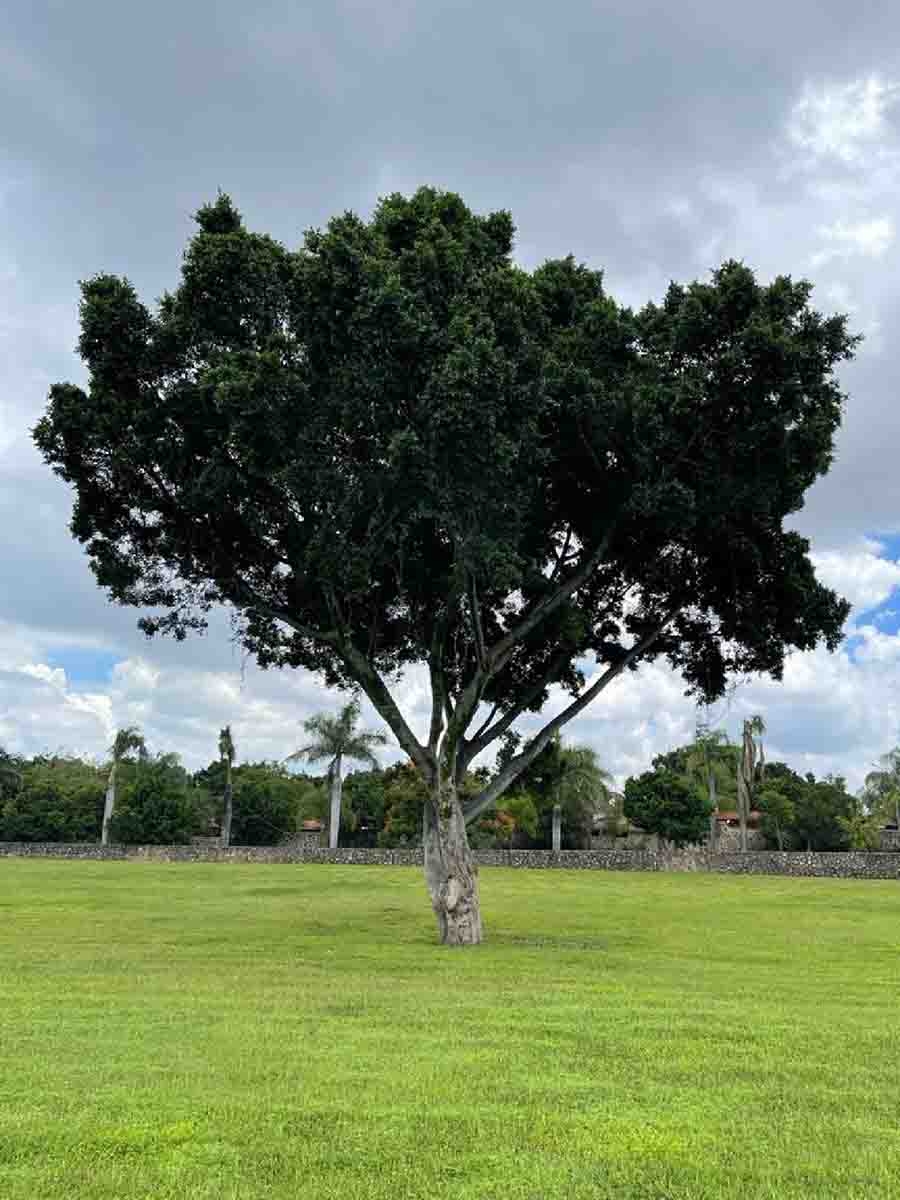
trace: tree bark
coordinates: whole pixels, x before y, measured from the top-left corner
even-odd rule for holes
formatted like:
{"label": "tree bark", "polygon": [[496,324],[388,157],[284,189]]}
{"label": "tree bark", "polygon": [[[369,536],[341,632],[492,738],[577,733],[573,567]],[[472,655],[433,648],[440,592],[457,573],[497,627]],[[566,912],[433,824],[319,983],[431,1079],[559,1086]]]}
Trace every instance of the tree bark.
{"label": "tree bark", "polygon": [[107,845],[109,825],[115,808],[116,784],[116,777],[117,763],[113,762],[108,779],[105,800],[101,832],[101,845]]}
{"label": "tree bark", "polygon": [[341,757],[340,753],[334,759],[329,770],[330,782],[330,810],[329,833],[329,849],[336,849],[338,844],[341,810],[341,794],[342,790],[341,771]]}
{"label": "tree bark", "polygon": [[755,761],[755,745],[753,740],[750,721],[745,720],[743,724],[743,735],[741,755],[739,763],[737,783],[738,810],[741,852],[748,852],[748,826]]}
{"label": "tree bark", "polygon": [[435,785],[425,808],[423,834],[424,864],[425,876],[442,944],[454,946],[479,944],[483,938],[478,885],[478,870],[469,845],[462,809],[455,786],[447,782]]}
{"label": "tree bark", "polygon": [[230,764],[226,768],[226,780],[224,792],[223,815],[220,840],[220,845],[227,848],[230,844],[233,811],[233,791]]}
{"label": "tree bark", "polygon": [[718,838],[718,810],[717,787],[715,773],[710,766],[708,773],[708,790],[710,805],[710,846],[713,851],[717,850]]}

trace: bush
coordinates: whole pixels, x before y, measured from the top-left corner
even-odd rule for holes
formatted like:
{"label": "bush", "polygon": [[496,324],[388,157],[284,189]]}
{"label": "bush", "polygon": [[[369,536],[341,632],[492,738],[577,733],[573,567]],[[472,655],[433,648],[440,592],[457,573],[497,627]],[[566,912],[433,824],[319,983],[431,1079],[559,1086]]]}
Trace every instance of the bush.
{"label": "bush", "polygon": [[378,833],[377,842],[379,847],[391,848],[420,844],[422,837],[424,806],[427,796],[427,785],[411,764],[401,763],[389,768],[383,773],[384,793],[384,828]]}
{"label": "bush", "polygon": [[469,839],[474,848],[509,848],[520,839],[534,839],[538,832],[538,813],[534,798],[526,792],[503,795],[495,807],[487,810],[474,829],[470,827]]}
{"label": "bush", "polygon": [[198,815],[190,796],[187,775],[173,756],[163,756],[136,766],[118,795],[109,830],[110,841],[128,844],[186,844],[197,827]]}
{"label": "bush", "polygon": [[52,758],[40,757],[22,765],[16,788],[7,788],[0,802],[0,839],[14,841],[89,841],[99,838],[105,783],[102,773],[94,765],[75,759],[60,756]]}
{"label": "bush", "polygon": [[780,788],[770,786],[764,788],[757,798],[756,805],[762,814],[761,829],[768,845],[783,851],[790,843],[795,816],[794,803]]}
{"label": "bush", "polygon": [[272,845],[280,843],[294,834],[297,828],[299,802],[306,795],[307,787],[304,781],[292,778],[284,768],[277,764],[259,763],[242,765],[233,771],[234,805],[231,839],[232,845]]}
{"label": "bush", "polygon": [[649,772],[627,781],[625,786],[624,813],[632,822],[650,833],[655,833],[678,846],[700,842],[708,833],[711,808],[707,799],[681,776],[668,769]]}

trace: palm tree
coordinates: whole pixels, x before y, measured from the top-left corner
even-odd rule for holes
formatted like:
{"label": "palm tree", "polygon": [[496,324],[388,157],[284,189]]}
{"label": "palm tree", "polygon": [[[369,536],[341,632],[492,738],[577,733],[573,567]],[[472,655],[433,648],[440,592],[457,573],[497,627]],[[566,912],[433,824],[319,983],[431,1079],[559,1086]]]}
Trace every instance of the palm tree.
{"label": "palm tree", "polygon": [[6,792],[14,794],[18,791],[22,784],[22,775],[17,760],[4,749],[0,747],[0,797]]}
{"label": "palm tree", "polygon": [[328,760],[327,778],[329,783],[330,799],[329,848],[337,848],[340,821],[342,782],[341,772],[343,759],[352,759],[377,768],[378,764],[372,747],[387,744],[386,734],[379,732],[356,731],[355,727],[360,711],[359,699],[355,698],[342,708],[337,716],[325,713],[316,715],[304,721],[304,730],[313,738],[310,742],[287,757],[285,761],[305,760],[311,762]]}
{"label": "palm tree", "polygon": [[900,747],[896,747],[881,757],[879,761],[880,767],[865,776],[865,797],[871,810],[879,810],[886,820],[891,809],[893,809],[894,822],[900,830]]}
{"label": "palm tree", "polygon": [[608,800],[612,776],[598,763],[596,751],[587,746],[576,746],[564,747],[558,740],[559,752],[556,769],[555,791],[556,803],[567,816],[568,823],[581,833],[583,837],[601,803]]}
{"label": "palm tree", "polygon": [[745,853],[748,847],[747,824],[755,782],[764,769],[764,756],[762,742],[762,735],[765,731],[765,722],[759,714],[743,722],[743,736],[741,753],[738,765],[737,779],[738,811],[740,835],[740,850]]}
{"label": "palm tree", "polygon": [[225,782],[223,804],[223,817],[221,829],[220,844],[227,848],[230,843],[233,807],[232,766],[235,755],[235,748],[229,725],[221,730],[218,742],[220,757],[225,769]]}
{"label": "palm tree", "polygon": [[130,726],[117,731],[114,741],[110,749],[112,763],[108,778],[101,835],[101,845],[108,844],[109,825],[115,809],[116,791],[116,779],[119,764],[127,759],[132,751],[136,751],[141,762],[147,758],[147,751],[144,737],[136,726]]}
{"label": "palm tree", "polygon": [[687,748],[685,759],[688,776],[698,785],[706,788],[710,810],[710,844],[714,849],[718,830],[720,784],[727,785],[735,764],[735,747],[731,744],[726,731],[711,729],[706,722],[698,722],[693,744]]}

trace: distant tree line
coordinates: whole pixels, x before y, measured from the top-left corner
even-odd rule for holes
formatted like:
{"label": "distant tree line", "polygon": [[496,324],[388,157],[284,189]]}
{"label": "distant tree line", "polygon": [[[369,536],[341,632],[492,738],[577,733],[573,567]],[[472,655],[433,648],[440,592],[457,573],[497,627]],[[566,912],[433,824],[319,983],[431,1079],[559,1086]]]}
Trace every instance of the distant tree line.
{"label": "distant tree line", "polygon": [[[693,742],[653,758],[651,770],[625,782],[624,815],[631,823],[681,845],[705,841],[717,819],[754,817],[770,849],[828,851],[878,848],[881,828],[895,826],[900,805],[900,748],[884,755],[878,768],[867,775],[865,785],[857,796],[849,792],[844,777],[829,775],[818,779],[811,773],[801,774],[782,762],[765,763],[761,751],[747,768],[746,735],[743,744],[733,743],[725,733],[701,731]],[[756,717],[749,732],[756,735],[765,727]],[[747,812],[741,812],[743,790]]]}
{"label": "distant tree line", "polygon": [[[312,821],[328,832],[336,794],[339,799],[339,844],[343,846],[401,847],[420,843],[427,786],[409,762],[352,772],[343,780],[328,753],[331,735],[345,738],[345,758],[373,743],[348,728],[346,708],[330,727],[315,718],[306,725],[320,739],[305,747],[303,756],[329,760],[327,774],[316,776],[290,769],[286,762],[234,762],[235,748],[230,729],[221,733],[218,758],[191,774],[173,753],[150,754],[138,729],[119,730],[105,764],[63,754],[19,757],[0,750],[0,840],[34,842],[107,842],[130,844],[184,844],[196,836],[222,836],[237,845],[274,845],[291,838]],[[470,835],[476,846],[538,848],[550,845],[553,806],[558,803],[563,811],[563,845],[569,848],[588,848],[597,814],[606,810],[609,779],[588,747],[566,746],[556,737],[544,749],[515,789],[483,813]],[[462,789],[475,796],[493,776],[489,768],[468,772]],[[496,770],[514,753],[518,741],[513,734],[505,742]]]}
{"label": "distant tree line", "polygon": [[[304,724],[311,740],[283,762],[235,762],[236,748],[228,727],[219,736],[219,755],[204,768],[191,774],[173,753],[150,754],[140,731],[131,726],[118,732],[104,764],[60,754],[22,758],[0,750],[0,841],[105,841],[129,844],[187,843],[194,836],[217,836],[238,845],[273,845],[289,839],[310,823],[328,833],[332,845],[393,848],[420,844],[428,790],[420,774],[409,761],[380,768],[371,752],[381,739],[355,729],[358,710],[354,701],[333,718],[315,716]],[[622,835],[633,825],[679,845],[705,841],[718,822],[740,817],[743,791],[748,812],[772,849],[821,851],[878,848],[880,829],[897,825],[900,802],[900,747],[885,754],[857,796],[849,792],[843,777],[802,775],[783,762],[765,763],[760,740],[748,770],[747,741],[735,744],[724,733],[701,730],[692,742],[654,757],[650,770],[627,780],[623,799],[610,792],[610,778],[588,746],[566,746],[557,735],[548,743],[510,790],[482,814],[468,834],[475,848],[549,848],[554,806],[561,807],[564,849],[588,848],[596,830]],[[519,735],[507,733],[494,766],[468,771],[461,784],[463,795],[477,796],[519,751]],[[327,762],[327,774],[316,776],[290,769],[286,763],[300,758]],[[355,758],[373,764],[342,779],[340,759]],[[747,723],[755,737],[765,729],[761,719]]]}

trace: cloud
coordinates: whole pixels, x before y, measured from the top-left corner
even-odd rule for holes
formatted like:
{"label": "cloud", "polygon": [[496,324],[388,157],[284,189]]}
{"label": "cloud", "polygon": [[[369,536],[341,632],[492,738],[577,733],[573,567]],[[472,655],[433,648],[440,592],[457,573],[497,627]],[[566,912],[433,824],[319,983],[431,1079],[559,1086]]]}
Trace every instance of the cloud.
{"label": "cloud", "polygon": [[849,548],[843,551],[831,550],[814,553],[812,557],[818,577],[828,586],[850,601],[856,611],[864,612],[883,605],[900,585],[900,563],[881,556],[884,548],[880,543],[871,540],[864,540],[858,548]]}
{"label": "cloud", "polygon": [[833,225],[820,228],[820,236],[829,244],[829,248],[819,251],[812,256],[811,262],[813,266],[821,266],[835,259],[859,255],[870,258],[878,258],[884,255],[893,243],[895,238],[894,222],[888,217],[880,217],[850,225],[837,220]]}
{"label": "cloud", "polygon": [[[136,613],[108,604],[67,530],[71,498],[34,452],[29,435],[53,380],[84,378],[76,356],[78,281],[104,269],[127,275],[149,301],[174,283],[192,212],[221,186],[231,191],[250,224],[296,245],[302,231],[349,207],[367,213],[380,193],[430,182],[457,189],[478,209],[510,207],[518,224],[517,257],[526,266],[569,251],[603,269],[612,294],[633,305],[660,296],[670,279],[701,276],[725,257],[742,258],[764,279],[780,272],[812,276],[818,307],[846,311],[868,340],[841,376],[850,398],[833,469],[813,490],[795,524],[811,538],[821,576],[854,603],[853,640],[837,655],[792,656],[782,685],[749,680],[715,711],[734,734],[749,711],[767,713],[773,750],[814,769],[856,771],[898,738],[893,683],[899,644],[881,617],[897,585],[898,567],[885,548],[861,540],[900,529],[900,412],[889,354],[900,335],[900,284],[894,266],[895,233],[900,219],[900,109],[894,57],[900,14],[888,5],[858,7],[851,22],[839,0],[800,0],[729,9],[709,0],[676,9],[648,0],[571,3],[562,14],[530,0],[514,6],[349,0],[303,7],[277,0],[262,10],[231,0],[161,1],[136,13],[109,3],[58,7],[51,36],[40,4],[2,18],[0,223],[0,741],[22,748],[68,747],[102,755],[117,725],[140,722],[155,747],[179,750],[191,766],[210,760],[221,724],[233,723],[241,756],[278,758],[294,747],[305,715],[341,703],[305,673],[263,672],[241,661],[222,613],[205,639],[149,643],[135,630]],[[697,713],[680,680],[660,663],[616,683],[569,731],[591,743],[620,778],[692,734]],[[411,672],[400,687],[401,706],[420,734],[428,723],[427,679]],[[94,650],[115,667],[82,685],[64,664]]]}
{"label": "cloud", "polygon": [[788,128],[791,141],[797,148],[808,153],[813,160],[833,159],[843,164],[857,165],[873,155],[877,158],[883,153],[882,143],[890,131],[889,116],[900,100],[900,85],[884,81],[876,74],[841,84],[829,83],[806,86],[793,108]]}

